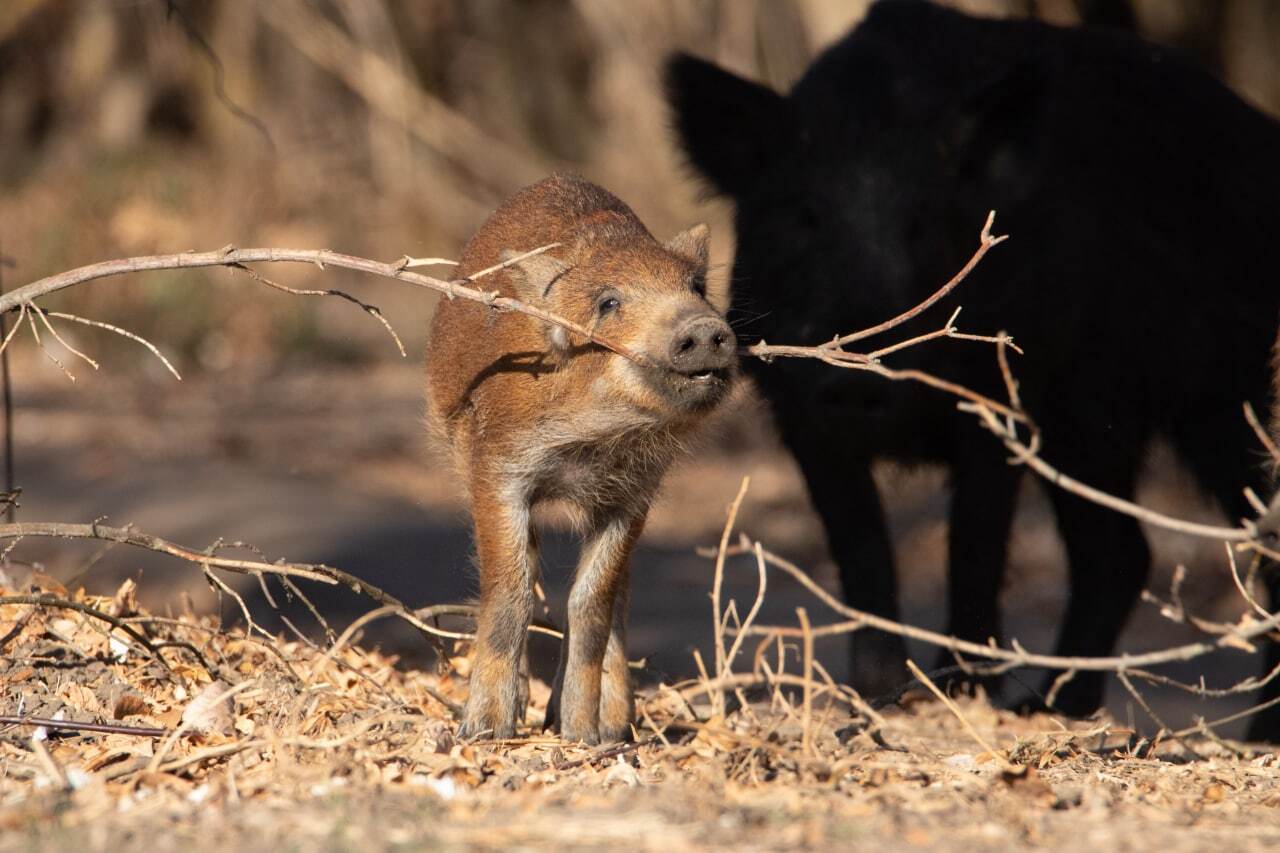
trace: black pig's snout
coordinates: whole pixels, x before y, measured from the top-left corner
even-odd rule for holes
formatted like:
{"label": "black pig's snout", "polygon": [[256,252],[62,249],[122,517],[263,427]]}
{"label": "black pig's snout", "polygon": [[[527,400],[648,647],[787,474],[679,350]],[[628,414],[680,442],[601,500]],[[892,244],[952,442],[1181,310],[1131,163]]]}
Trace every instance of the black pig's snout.
{"label": "black pig's snout", "polygon": [[670,348],[669,357],[673,369],[680,373],[689,375],[722,371],[732,366],[735,353],[733,332],[723,320],[714,316],[701,315],[687,319],[677,325]]}

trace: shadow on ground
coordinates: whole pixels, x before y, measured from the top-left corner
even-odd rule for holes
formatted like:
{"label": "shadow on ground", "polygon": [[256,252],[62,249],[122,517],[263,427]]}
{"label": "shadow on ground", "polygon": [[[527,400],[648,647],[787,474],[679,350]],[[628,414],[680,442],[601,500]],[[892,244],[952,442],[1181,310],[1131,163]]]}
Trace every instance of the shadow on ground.
{"label": "shadow on ground", "polygon": [[[338,390],[335,377],[307,378],[266,391],[242,388],[210,408],[210,390],[192,387],[147,407],[113,393],[37,394],[19,400],[19,483],[25,487],[20,519],[126,524],[198,549],[220,540],[252,543],[266,558],[327,563],[367,580],[414,606],[463,601],[476,594],[468,522],[448,475],[415,450],[420,408],[416,372],[405,370],[374,383],[356,377]],[[743,514],[743,528],[812,571],[819,584],[834,592],[834,575],[793,467],[768,444],[741,452],[709,454],[675,473],[634,558],[630,653],[646,661],[641,682],[695,676],[694,649],[712,661],[711,562],[694,554],[695,544],[712,545],[741,474],[755,477]],[[157,611],[179,606],[186,595],[199,610],[220,606],[196,567],[136,549],[47,540],[22,542],[11,557],[37,563],[63,582],[75,579],[94,592],[110,593],[125,577],[136,577],[146,605]],[[1029,488],[1015,535],[1005,601],[1009,634],[1031,650],[1050,650],[1063,602],[1061,557],[1043,497]],[[941,631],[945,591],[944,483],[936,478],[902,487],[889,501],[903,574],[905,620]],[[1166,591],[1171,566],[1183,561],[1192,569],[1183,599],[1206,618],[1235,618],[1220,549],[1153,536],[1158,567],[1149,588]],[[837,618],[790,577],[772,571],[759,624],[796,625],[796,607],[805,607],[816,626]],[[1132,620],[1121,647],[1135,653],[1204,638],[1187,627],[1171,623],[1151,605],[1141,605]],[[543,574],[554,622],[563,623],[562,605],[577,551],[572,537],[552,530],[543,540]],[[1186,725],[1195,714],[1215,719],[1247,706],[1249,695],[1208,701],[1175,691],[1150,689],[1148,697],[1172,726]],[[1257,656],[1231,652],[1162,670],[1176,678],[1225,686],[1253,673]],[[393,619],[369,628],[366,639],[402,656],[408,666],[430,661],[430,647],[414,629]],[[343,589],[308,583],[306,593],[337,631],[376,604]],[[745,612],[757,594],[755,561],[736,558],[727,567],[724,596]],[[282,628],[252,579],[227,577],[243,592],[254,616],[272,629]],[[838,637],[818,641],[818,658],[838,680],[847,672],[846,640]],[[1109,693],[1111,713],[1144,729],[1151,723],[1115,683]],[[537,635],[531,645],[536,673],[548,678],[555,661],[554,641]],[[274,583],[271,594],[294,624],[314,631],[315,621]],[[933,649],[913,645],[911,655],[926,668],[940,662]],[[220,610],[227,621],[240,619],[238,605],[224,598]],[[1174,478],[1151,498],[1158,501],[1182,488]],[[1014,677],[1038,687],[1039,674],[1023,673]]]}

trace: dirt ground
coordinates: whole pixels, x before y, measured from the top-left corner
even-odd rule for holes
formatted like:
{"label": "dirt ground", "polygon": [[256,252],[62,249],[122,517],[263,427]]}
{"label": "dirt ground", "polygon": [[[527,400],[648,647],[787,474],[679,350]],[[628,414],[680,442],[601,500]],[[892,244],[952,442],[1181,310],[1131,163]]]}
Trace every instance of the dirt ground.
{"label": "dirt ground", "polygon": [[76,612],[0,606],[0,624],[9,645],[0,672],[4,703],[43,718],[166,727],[177,734],[86,733],[0,728],[0,850],[118,849],[145,843],[149,849],[321,849],[565,847],[651,849],[885,847],[957,850],[1060,849],[1272,850],[1280,840],[1280,771],[1275,753],[1202,740],[1191,747],[1167,741],[1153,749],[1110,719],[1065,724],[1046,715],[1020,718],[978,699],[961,699],[953,710],[914,692],[881,716],[849,709],[842,694],[764,689],[724,715],[713,712],[696,681],[640,691],[640,745],[591,749],[562,744],[536,727],[550,690],[535,682],[529,729],[510,741],[468,744],[455,742],[449,708],[465,694],[464,679],[396,667],[396,659],[342,642],[328,651],[301,642],[256,640],[185,611],[159,621],[139,607],[128,583],[113,598],[75,598],[143,630],[153,645],[187,638],[203,655],[167,655],[163,666],[131,638],[108,634]]}
{"label": "dirt ground", "polygon": [[[618,756],[559,745],[532,728],[523,741],[495,746],[452,744],[448,710],[429,691],[456,702],[466,695],[462,677],[436,676],[427,645],[414,630],[387,621],[368,626],[338,667],[301,641],[280,642],[302,682],[293,684],[240,637],[235,604],[217,599],[194,568],[156,555],[79,543],[23,541],[9,555],[7,586],[17,590],[37,570],[69,587],[108,597],[131,578],[142,609],[210,628],[165,628],[221,655],[237,681],[256,680],[234,703],[232,733],[176,742],[148,769],[163,740],[111,735],[50,735],[48,750],[76,788],[64,791],[32,755],[29,730],[1,730],[0,849],[103,848],[139,842],[162,850],[212,842],[232,849],[445,846],[826,847],[856,842],[951,849],[1070,848],[1199,850],[1217,843],[1258,850],[1280,842],[1280,774],[1273,751],[1194,739],[1195,760],[1169,739],[1150,752],[1140,738],[1154,726],[1115,684],[1107,716],[1088,722],[1012,716],[981,699],[961,700],[960,713],[993,750],[978,745],[957,716],[922,694],[886,709],[879,729],[829,696],[816,702],[805,749],[796,695],[774,688],[722,718],[694,695],[695,721],[659,685],[695,684],[694,650],[711,661],[710,562],[693,549],[715,543],[742,476],[753,478],[737,526],[804,567],[830,591],[837,585],[797,471],[772,440],[762,408],[748,397],[670,479],[635,559],[631,649],[644,706],[666,738]],[[378,584],[415,606],[464,600],[474,592],[465,510],[446,466],[424,445],[418,362],[358,368],[291,369],[265,376],[214,376],[179,384],[158,376],[81,372],[74,387],[51,367],[24,363],[16,401],[20,519],[86,522],[101,517],[199,548],[218,540],[249,542],[269,558],[329,563]],[[209,677],[192,669],[176,681],[129,655],[117,661],[73,612],[51,633],[24,628],[32,672],[15,682],[18,650],[11,644],[1,713],[16,713],[19,699],[75,720],[107,719],[122,691],[144,696],[148,709],[125,722],[172,727]],[[941,629],[945,556],[945,483],[936,471],[881,470],[903,571],[905,619]],[[1006,594],[1010,632],[1029,650],[1049,650],[1062,601],[1062,554],[1038,488],[1028,487],[1015,538]],[[1218,546],[1153,534],[1157,564],[1149,589],[1166,599],[1173,566],[1188,565],[1183,601],[1197,617],[1232,620],[1241,613]],[[820,625],[836,618],[798,584],[774,572],[758,624],[794,625],[799,605]],[[1143,501],[1190,518],[1215,518],[1159,452]],[[1249,697],[1211,701],[1153,689],[1146,695],[1173,728],[1246,708]],[[1122,642],[1127,651],[1157,649],[1199,636],[1143,603]],[[1227,685],[1256,670],[1257,657],[1241,651],[1167,670],[1172,675]],[[570,536],[554,532],[544,552],[551,620],[557,621],[575,549]],[[357,597],[307,587],[336,630],[374,605]],[[729,560],[725,595],[744,609],[756,592],[753,562]],[[847,668],[845,642],[819,639],[816,658],[838,681]],[[96,661],[92,672],[60,660],[56,637],[71,638]],[[263,625],[284,630],[252,584],[238,587]],[[548,678],[555,643],[534,635],[535,674]],[[29,608],[0,607],[0,637]],[[235,751],[166,770],[166,765],[220,747]],[[288,613],[296,625],[313,626],[297,603]],[[935,652],[913,646],[914,659],[931,666]],[[1238,737],[1240,723],[1219,730]]]}

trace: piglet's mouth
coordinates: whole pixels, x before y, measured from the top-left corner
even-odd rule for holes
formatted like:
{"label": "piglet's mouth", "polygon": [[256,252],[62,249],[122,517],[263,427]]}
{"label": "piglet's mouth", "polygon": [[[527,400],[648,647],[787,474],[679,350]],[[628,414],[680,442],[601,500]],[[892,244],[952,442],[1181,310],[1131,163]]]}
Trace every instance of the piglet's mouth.
{"label": "piglet's mouth", "polygon": [[678,409],[688,412],[701,412],[717,404],[725,397],[733,379],[734,371],[731,367],[714,368],[704,368],[688,372],[670,369],[653,371],[650,375],[650,381],[663,396]]}
{"label": "piglet's mouth", "polygon": [[728,382],[734,374],[734,369],[732,365],[726,366],[705,366],[694,369],[667,368],[666,372],[673,381],[680,382],[705,383]]}

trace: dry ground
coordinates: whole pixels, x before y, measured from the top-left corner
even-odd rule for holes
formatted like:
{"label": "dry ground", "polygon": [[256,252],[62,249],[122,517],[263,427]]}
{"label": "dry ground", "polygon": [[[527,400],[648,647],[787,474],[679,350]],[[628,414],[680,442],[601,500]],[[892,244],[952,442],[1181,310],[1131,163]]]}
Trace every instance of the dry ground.
{"label": "dry ground", "polygon": [[[980,699],[961,701],[961,712],[996,753],[978,745],[956,716],[922,694],[885,709],[879,741],[856,725],[862,717],[820,695],[811,714],[812,751],[803,749],[798,695],[751,694],[748,708],[718,719],[691,686],[698,722],[658,684],[690,684],[695,650],[711,661],[710,562],[692,551],[715,540],[742,475],[753,477],[738,526],[805,566],[830,590],[836,583],[797,473],[769,436],[763,413],[747,400],[695,458],[674,473],[637,555],[632,647],[643,706],[668,739],[617,756],[561,745],[531,729],[525,740],[496,746],[453,744],[446,705],[466,696],[461,675],[436,676],[427,645],[413,630],[377,622],[332,659],[296,639],[279,643],[297,682],[274,656],[241,635],[234,604],[218,605],[196,569],[151,555],[55,542],[21,542],[5,568],[12,587],[27,583],[32,569],[108,598],[131,577],[142,609],[182,620],[153,630],[195,644],[227,683],[249,683],[233,698],[230,730],[178,741],[118,735],[50,735],[48,765],[33,750],[29,729],[0,732],[0,849],[112,848],[142,841],[160,849],[217,843],[231,849],[483,845],[824,847],[851,842],[950,848],[1070,847],[1202,849],[1216,843],[1258,849],[1280,842],[1280,774],[1273,751],[1191,740],[1195,761],[1170,740],[1148,753],[1137,735],[1152,728],[1141,712],[1113,687],[1110,717],[1087,723],[1011,716]],[[273,558],[329,562],[383,586],[415,605],[462,600],[473,592],[465,514],[449,474],[422,444],[417,365],[290,371],[250,378],[225,375],[184,382],[83,373],[74,389],[54,369],[20,363],[17,431],[23,520],[87,521],[103,516],[200,548],[219,538],[250,541]],[[172,727],[211,678],[187,652],[164,650],[177,675],[158,668],[141,649],[114,646],[76,613],[40,613],[3,649],[0,711],[110,720],[124,694],[143,699],[126,723]],[[904,569],[906,617],[939,628],[945,546],[943,482],[936,473],[883,470]],[[1020,518],[1006,596],[1012,632],[1030,649],[1048,649],[1061,604],[1061,555],[1043,502],[1032,487]],[[1165,596],[1173,564],[1189,565],[1184,601],[1197,615],[1231,620],[1240,614],[1216,545],[1156,536],[1158,568],[1150,588]],[[794,625],[796,606],[807,607],[817,625],[834,618],[797,584],[773,573],[760,623]],[[1157,455],[1145,502],[1188,516],[1213,518]],[[1131,651],[1165,647],[1195,635],[1143,604],[1122,642]],[[1237,711],[1248,700],[1206,702],[1152,690],[1157,710],[1175,727]],[[1242,652],[1173,671],[1223,685],[1253,671],[1256,659]],[[546,548],[551,617],[557,619],[574,543],[560,534]],[[307,587],[337,630],[372,604]],[[754,564],[730,560],[725,591],[743,610],[755,593]],[[839,680],[845,669],[845,646],[838,638],[818,643],[817,658]],[[283,628],[251,585],[242,588],[263,624]],[[538,637],[534,663],[544,678],[555,644]],[[0,637],[30,608],[0,607]],[[916,660],[932,664],[933,651],[917,647]]]}
{"label": "dry ground", "polygon": [[[79,613],[0,606],[0,632],[23,626],[9,639],[0,677],[5,705],[33,715],[191,729],[181,738],[0,729],[0,850],[114,849],[144,843],[151,849],[374,849],[425,844],[446,847],[618,846],[652,849],[831,847],[851,844],[946,849],[1201,849],[1224,844],[1236,850],[1271,849],[1280,841],[1280,767],[1273,752],[1197,742],[1192,760],[1173,742],[1136,754],[1131,732],[1109,720],[1066,724],[1047,716],[1019,718],[979,700],[962,700],[955,716],[939,703],[909,696],[875,725],[818,696],[807,719],[800,696],[772,690],[725,717],[711,716],[695,684],[683,687],[689,705],[669,688],[641,692],[643,746],[625,751],[564,745],[532,728],[521,738],[499,743],[457,743],[446,704],[464,697],[464,679],[396,668],[394,658],[348,645],[329,653],[303,643],[254,641],[187,612],[168,622],[149,622],[127,588],[113,598],[80,599],[145,629],[152,643],[185,638],[202,651],[204,660],[170,647],[163,667],[136,643],[113,639]],[[530,715],[535,724],[550,691],[538,682]]]}

